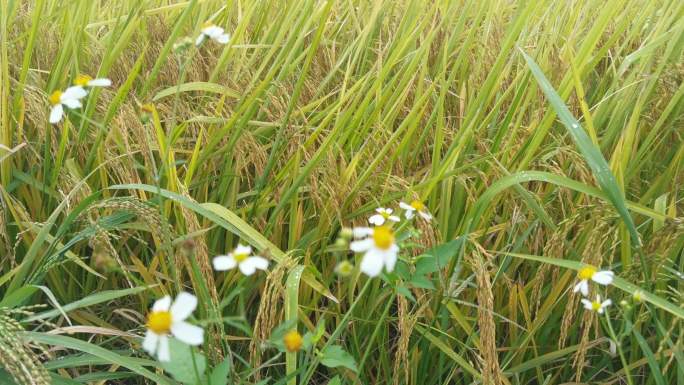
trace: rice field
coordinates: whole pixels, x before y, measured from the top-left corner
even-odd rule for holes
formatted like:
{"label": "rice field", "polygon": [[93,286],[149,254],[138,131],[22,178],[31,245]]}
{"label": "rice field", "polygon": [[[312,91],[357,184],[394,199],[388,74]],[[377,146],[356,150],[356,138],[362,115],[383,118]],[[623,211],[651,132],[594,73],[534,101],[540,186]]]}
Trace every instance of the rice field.
{"label": "rice field", "polygon": [[677,0],[121,0],[0,0],[0,385],[128,384],[197,385],[257,384],[528,385],[533,384],[684,385],[684,2]]}

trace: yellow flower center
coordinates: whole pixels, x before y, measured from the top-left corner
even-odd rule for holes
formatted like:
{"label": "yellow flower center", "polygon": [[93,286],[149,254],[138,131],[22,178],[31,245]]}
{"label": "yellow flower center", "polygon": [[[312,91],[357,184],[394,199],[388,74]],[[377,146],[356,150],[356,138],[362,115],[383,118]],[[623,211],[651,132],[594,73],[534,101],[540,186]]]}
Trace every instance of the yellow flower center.
{"label": "yellow flower center", "polygon": [[93,80],[93,78],[87,75],[86,75],[80,74],[82,75],[78,75],[74,81],[74,84],[80,86],[85,86],[87,85],[89,81]]}
{"label": "yellow flower center", "polygon": [[170,312],[166,311],[157,311],[149,314],[148,316],[147,327],[152,331],[157,334],[167,334],[170,332],[172,321],[172,317]]}
{"label": "yellow flower center", "polygon": [[393,232],[389,227],[385,226],[379,226],[373,229],[373,239],[376,246],[381,249],[386,250],[390,248],[394,242],[395,238]]}
{"label": "yellow flower center", "polygon": [[597,269],[591,266],[587,266],[582,268],[578,271],[578,277],[582,280],[588,280],[592,278],[593,276],[597,271]]}
{"label": "yellow flower center", "polygon": [[391,214],[386,211],[382,211],[381,213],[380,211],[380,215],[384,218],[387,219],[389,218]]}
{"label": "yellow flower center", "polygon": [[302,348],[303,342],[303,338],[296,330],[292,330],[285,335],[283,341],[286,348],[289,352],[294,352],[298,351]]}
{"label": "yellow flower center", "polygon": [[235,261],[239,263],[245,260],[249,255],[250,254],[242,253],[237,253],[233,255],[233,257],[235,260]]}
{"label": "yellow flower center", "polygon": [[418,211],[424,211],[425,207],[425,206],[422,202],[417,200],[413,200],[410,204],[411,208],[412,207]]}
{"label": "yellow flower center", "polygon": [[601,303],[596,301],[593,301],[592,304],[592,310],[595,311],[599,310],[601,307]]}
{"label": "yellow flower center", "polygon": [[62,92],[58,90],[56,90],[51,94],[49,98],[49,102],[53,105],[56,105],[60,103],[61,99]]}

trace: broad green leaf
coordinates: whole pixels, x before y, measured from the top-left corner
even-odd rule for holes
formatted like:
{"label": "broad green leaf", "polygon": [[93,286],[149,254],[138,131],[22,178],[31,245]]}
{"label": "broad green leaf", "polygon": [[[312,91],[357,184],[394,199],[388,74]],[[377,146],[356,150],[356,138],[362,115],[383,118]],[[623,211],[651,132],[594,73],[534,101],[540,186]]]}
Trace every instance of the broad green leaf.
{"label": "broad green leaf", "polygon": [[226,358],[214,368],[212,372],[210,377],[211,385],[227,385],[229,380],[229,376],[231,365],[230,356],[226,356]]}
{"label": "broad green leaf", "polygon": [[348,353],[339,345],[333,345],[326,348],[322,353],[321,364],[331,368],[340,367],[344,367],[356,372],[358,371],[354,358]]}
{"label": "broad green leaf", "polygon": [[195,384],[200,385],[206,369],[206,359],[203,354],[199,353],[192,347],[181,342],[174,338],[169,338],[170,362],[161,362],[161,366],[164,370],[172,375],[174,379],[185,384]]}

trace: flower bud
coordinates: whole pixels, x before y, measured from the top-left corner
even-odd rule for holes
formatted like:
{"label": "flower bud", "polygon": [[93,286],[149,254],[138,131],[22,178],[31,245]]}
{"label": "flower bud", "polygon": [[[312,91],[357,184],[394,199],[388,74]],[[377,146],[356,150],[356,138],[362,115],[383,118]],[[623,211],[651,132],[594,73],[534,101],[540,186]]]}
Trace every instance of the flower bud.
{"label": "flower bud", "polygon": [[643,291],[639,289],[634,292],[632,298],[634,302],[639,303],[643,302],[644,299],[643,298],[644,293]]}
{"label": "flower bud", "polygon": [[340,232],[340,237],[348,241],[352,239],[353,235],[353,231],[351,228],[347,227],[343,227]]}
{"label": "flower bud", "polygon": [[346,277],[350,275],[353,271],[354,267],[349,261],[345,260],[337,264],[335,271],[339,276]]}

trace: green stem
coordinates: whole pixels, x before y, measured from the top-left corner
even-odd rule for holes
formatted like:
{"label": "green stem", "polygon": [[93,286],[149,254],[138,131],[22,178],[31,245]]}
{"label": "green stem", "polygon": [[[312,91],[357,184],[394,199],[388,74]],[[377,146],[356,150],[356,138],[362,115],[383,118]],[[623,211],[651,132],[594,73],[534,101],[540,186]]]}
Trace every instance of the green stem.
{"label": "green stem", "polygon": [[[360,300],[371,285],[372,279],[368,279],[359,294],[354,301],[335,330],[320,351],[323,352],[335,341],[347,324],[350,317]],[[302,384],[308,384],[313,374],[321,359],[320,355],[316,355],[313,360],[306,373],[302,382]]]}
{"label": "green stem", "polygon": [[609,333],[616,345],[617,350],[621,360],[625,373],[626,378],[629,385],[634,385],[629,371],[629,367],[623,351],[621,346],[621,342],[618,338],[613,328],[609,315],[608,310],[606,310],[606,314],[605,318]]}
{"label": "green stem", "polygon": [[[358,368],[358,372],[361,373],[370,353],[373,348],[373,344],[381,328],[384,324],[384,322],[388,314],[392,304],[393,304],[393,300],[388,300],[382,315],[378,322],[377,321],[376,326],[372,334],[370,339],[367,343],[367,348],[361,360]],[[391,298],[394,298],[395,293],[392,293]]]}

